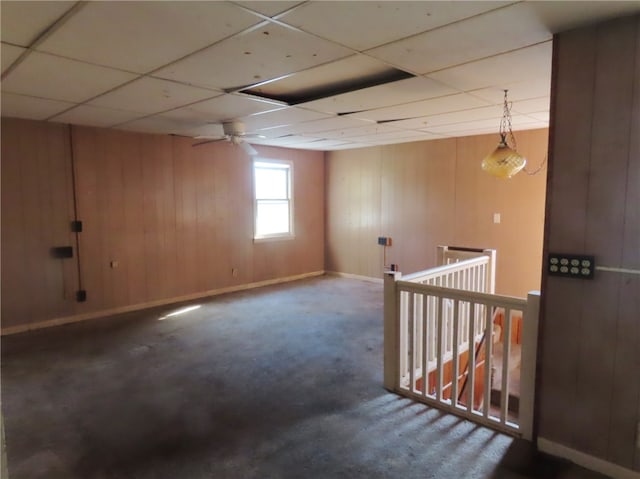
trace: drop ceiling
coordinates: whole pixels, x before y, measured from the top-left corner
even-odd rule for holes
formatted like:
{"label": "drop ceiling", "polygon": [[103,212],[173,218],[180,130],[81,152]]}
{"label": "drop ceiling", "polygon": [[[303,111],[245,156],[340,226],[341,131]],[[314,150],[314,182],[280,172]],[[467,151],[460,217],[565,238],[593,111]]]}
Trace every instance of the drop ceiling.
{"label": "drop ceiling", "polygon": [[[249,1],[233,2],[147,1],[135,2],[1,1],[1,115],[151,133],[194,136],[220,134],[222,121],[241,120],[249,132],[263,136],[252,143],[309,149],[331,150],[495,132],[498,127],[504,88],[509,90],[515,130],[548,127],[551,68],[552,34],[640,11],[640,1],[385,1]],[[340,83],[352,85],[354,78],[392,69],[407,73],[408,78],[330,92],[328,87],[348,74],[350,80]],[[302,92],[312,82],[323,95],[293,105],[252,95],[246,91]]]}

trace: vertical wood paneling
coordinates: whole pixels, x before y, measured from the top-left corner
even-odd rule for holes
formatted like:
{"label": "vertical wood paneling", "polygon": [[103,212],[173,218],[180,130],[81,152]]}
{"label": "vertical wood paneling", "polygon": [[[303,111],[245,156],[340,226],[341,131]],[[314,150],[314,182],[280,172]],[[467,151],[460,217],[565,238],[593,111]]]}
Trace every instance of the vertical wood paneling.
{"label": "vertical wood paneling", "polygon": [[[368,148],[361,151],[363,155],[355,156],[346,151],[330,153],[337,160],[327,161],[327,191],[326,214],[327,221],[326,232],[327,270],[346,272],[373,277],[382,277],[383,248],[377,245],[377,236],[393,236],[389,227],[382,224],[381,209],[381,178],[380,173],[383,161],[380,149]],[[393,257],[389,256],[387,262],[393,262]],[[390,253],[394,248],[389,248]]]}
{"label": "vertical wood paneling", "polygon": [[[638,209],[640,202],[640,119],[640,62],[639,17],[635,16],[559,35],[555,41],[558,52],[555,92],[554,153],[548,205],[549,218],[545,241],[550,251],[593,253],[599,265],[636,268],[640,265],[640,242]],[[541,367],[540,436],[630,469],[640,470],[636,443],[636,429],[639,417],[640,387],[638,372],[640,365],[639,281],[634,277],[599,271],[593,281],[576,281],[548,278],[543,292],[544,312]]]}
{"label": "vertical wood paneling", "polygon": [[[101,228],[100,223],[101,219],[98,186],[100,175],[99,167],[104,163],[103,151],[96,148],[96,130],[72,127],[76,185],[76,196],[83,199],[78,204],[78,218],[83,221],[83,231],[79,237],[81,252],[81,273],[83,289],[90,291],[87,302],[79,304],[79,310],[83,312],[102,309],[104,302],[104,291],[101,270],[88,266],[97,258],[101,258],[103,254],[100,235]],[[90,158],[92,161],[85,161],[84,158]]]}
{"label": "vertical wood paneling", "polygon": [[[592,35],[577,31],[560,37],[557,42],[558,69],[555,83],[556,100],[554,121],[556,126],[553,148],[553,174],[550,180],[549,203],[553,208],[548,220],[549,233],[546,238],[549,251],[558,252],[585,251],[586,213],[592,115],[595,62],[595,40]],[[547,329],[542,337],[544,353],[542,359],[542,368],[545,372],[541,388],[541,410],[545,411],[540,417],[540,429],[547,438],[566,444],[572,443],[577,412],[575,408],[566,408],[565,404],[577,404],[577,372],[579,357],[579,346],[577,341],[567,339],[580,332],[582,304],[566,302],[566,297],[580,297],[584,286],[582,282],[549,277],[545,297],[547,313]]]}
{"label": "vertical wood paneling", "polygon": [[[630,381],[640,370],[640,305],[637,298],[640,291],[640,281],[637,277],[623,276],[620,280],[620,289],[617,303],[619,307],[616,331],[612,400],[608,455],[611,461],[640,469],[640,449],[632,447],[635,437],[634,425],[640,417],[640,380]],[[621,264],[629,268],[640,269],[640,133],[640,62],[640,15],[635,20],[633,45],[627,46],[630,65],[635,65],[635,72],[631,73],[632,85],[631,115],[628,132],[629,146],[625,191],[623,233],[623,244],[621,252]],[[638,404],[634,409],[632,404]]]}
{"label": "vertical wood paneling", "polygon": [[147,277],[145,269],[144,212],[143,167],[140,142],[136,135],[120,133],[116,140],[123,144],[122,148],[127,154],[121,161],[123,189],[122,201],[124,206],[124,231],[123,235],[124,249],[120,257],[118,269],[120,274],[125,276],[127,294],[127,304],[134,304],[138,301],[147,301]]}
{"label": "vertical wood paneling", "polygon": [[[626,179],[629,157],[630,110],[628,106],[632,96],[633,66],[635,39],[635,25],[629,21],[617,22],[615,29],[610,26],[603,27],[603,35],[596,33],[597,39],[590,169],[587,212],[585,251],[597,252],[598,261],[607,265],[621,264],[623,245]],[[584,288],[582,326],[579,333],[578,386],[577,395],[580,399],[576,405],[575,444],[579,450],[601,457],[606,457],[610,439],[609,426],[611,420],[614,361],[616,346],[616,325],[619,313],[618,300],[621,278],[618,274],[602,274]],[[603,432],[599,434],[589,434],[594,430]]]}
{"label": "vertical wood paneling", "polygon": [[[557,104],[552,106],[556,128],[554,134],[552,175],[550,179],[549,202],[553,210],[548,219],[549,233],[546,238],[548,250],[556,252],[585,251],[586,212],[593,99],[591,93],[594,87],[595,55],[595,40],[591,35],[578,31],[559,37],[556,45],[559,67],[555,73],[557,78],[554,88]],[[547,314],[544,334],[541,338],[544,353],[540,359],[543,371],[540,398],[540,431],[543,436],[564,444],[572,444],[575,433],[573,426],[578,415],[577,408],[565,406],[577,404],[577,373],[579,353],[579,344],[575,339],[569,340],[580,331],[582,307],[580,303],[567,302],[566,298],[582,297],[583,283],[549,277],[544,297]]]}
{"label": "vertical wood paneling", "polygon": [[177,237],[176,258],[177,267],[176,274],[176,281],[179,285],[179,295],[183,295],[189,292],[198,290],[198,251],[196,247],[198,235],[197,226],[197,196],[196,183],[198,179],[197,156],[201,150],[194,149],[188,139],[173,138],[172,146],[173,150],[175,179],[174,180],[174,196],[176,203],[176,233]]}
{"label": "vertical wood paneling", "polygon": [[[507,182],[495,179],[482,172],[479,165],[482,158],[496,146],[496,135],[482,136],[393,145],[363,149],[327,153],[327,210],[327,269],[366,276],[380,277],[382,272],[382,248],[376,245],[376,236],[391,236],[394,244],[388,250],[387,264],[396,263],[403,272],[417,271],[436,265],[435,251],[438,244],[498,248],[498,292],[523,296],[530,290],[539,288],[544,211],[545,169],[535,176],[520,175]],[[521,151],[532,159],[535,166],[544,160],[547,138],[546,130],[517,132]],[[502,224],[493,225],[493,212],[502,213]]]}
{"label": "vertical wood paneling", "polygon": [[[640,136],[636,133],[640,131],[640,81],[636,81],[634,88],[634,96],[632,102],[632,121],[630,135],[630,156],[627,192],[627,203],[625,231],[625,242],[623,258],[624,263],[635,269],[640,269],[640,217],[640,162]],[[620,325],[628,325],[628,331],[624,326],[619,329],[620,344],[631,338],[636,338],[635,348],[631,343],[625,350],[635,354],[636,364],[640,366],[640,322],[636,319],[640,317],[640,306],[637,293],[640,289],[640,280],[636,278],[625,282],[625,295],[620,298],[621,314],[627,319]],[[640,16],[636,16],[635,80],[640,79]],[[640,420],[640,384],[635,383],[637,408],[636,421]],[[640,448],[636,448],[634,455],[634,468],[640,472]],[[619,420],[619,416],[614,413],[614,421]],[[618,389],[625,387],[623,383]],[[616,423],[612,421],[612,428]],[[632,391],[628,397],[632,397]],[[626,357],[623,352],[622,358]],[[616,384],[621,385],[617,380]]]}
{"label": "vertical wood paneling", "polygon": [[[254,278],[258,281],[286,275],[299,274],[310,271],[324,270],[324,153],[320,152],[277,148],[263,146],[259,148],[260,157],[293,161],[294,186],[294,223],[295,240],[258,242],[253,245],[254,269]],[[250,219],[253,221],[253,212]]]}
{"label": "vertical wood paneling", "polygon": [[[3,119],[2,164],[2,260],[3,327],[45,320],[168,299],[234,285],[323,270],[324,266],[324,153],[261,147],[267,157],[291,159],[294,163],[295,223],[295,240],[253,244],[252,162],[238,146],[224,142],[193,148],[189,139],[85,127],[72,127],[79,218],[84,221],[84,231],[80,234],[82,281],[88,295],[87,303],[76,303],[77,276],[75,264],[49,258],[49,247],[73,244],[69,226],[73,212],[69,126]],[[232,276],[232,267],[238,270],[238,276]]]}
{"label": "vertical wood paneling", "polygon": [[[498,179],[484,173],[480,167],[480,160],[497,146],[496,134],[461,138],[457,139],[458,161],[456,172],[456,243],[466,246],[497,248],[497,262],[496,285],[497,291],[525,297],[529,290],[539,289],[544,216],[545,181],[546,171],[544,167],[537,175],[529,176],[524,171],[508,181]],[[516,132],[519,151],[527,157],[531,169],[535,169],[544,161],[548,136],[544,130]],[[501,218],[499,225],[493,222],[494,213],[500,214]]]}
{"label": "vertical wood paneling", "polygon": [[70,222],[73,218],[71,179],[71,164],[68,126],[2,118],[2,200],[2,324],[3,328],[26,322],[47,319],[48,315],[64,315],[73,313],[77,279],[75,259],[56,259],[51,257],[50,249],[55,246],[73,246],[76,254],[74,237],[70,230]]}

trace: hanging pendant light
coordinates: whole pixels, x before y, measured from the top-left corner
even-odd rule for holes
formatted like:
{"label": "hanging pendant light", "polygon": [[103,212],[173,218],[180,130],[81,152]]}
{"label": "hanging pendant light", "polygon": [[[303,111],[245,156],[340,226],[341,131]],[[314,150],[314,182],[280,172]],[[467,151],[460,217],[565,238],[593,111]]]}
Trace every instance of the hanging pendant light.
{"label": "hanging pendant light", "polygon": [[[496,149],[483,160],[481,166],[483,170],[499,178],[507,179],[512,177],[524,168],[526,164],[526,159],[516,151],[516,142],[512,130],[512,123],[510,107],[507,98],[507,90],[504,90],[504,102],[503,115],[500,125],[500,141]],[[507,134],[509,135],[510,145],[507,140]]]}

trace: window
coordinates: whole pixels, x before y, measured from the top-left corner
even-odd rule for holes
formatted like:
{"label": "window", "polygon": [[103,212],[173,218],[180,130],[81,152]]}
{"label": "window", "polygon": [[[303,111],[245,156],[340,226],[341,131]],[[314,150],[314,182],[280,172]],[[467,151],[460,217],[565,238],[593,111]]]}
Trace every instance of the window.
{"label": "window", "polygon": [[261,239],[293,237],[292,214],[293,207],[292,196],[292,166],[290,162],[275,160],[255,160],[254,165],[255,207],[255,239]]}

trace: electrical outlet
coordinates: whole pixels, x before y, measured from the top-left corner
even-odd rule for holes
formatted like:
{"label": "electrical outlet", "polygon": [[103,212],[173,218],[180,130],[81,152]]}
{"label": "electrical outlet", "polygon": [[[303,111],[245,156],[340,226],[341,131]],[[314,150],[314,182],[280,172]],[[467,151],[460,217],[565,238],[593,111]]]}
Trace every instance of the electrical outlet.
{"label": "electrical outlet", "polygon": [[238,269],[236,268],[232,268],[231,272],[233,277],[237,277],[238,275]]}
{"label": "electrical outlet", "polygon": [[594,279],[595,263],[594,256],[588,255],[567,254],[557,253],[549,253],[548,258],[547,270],[550,275],[587,279]]}

